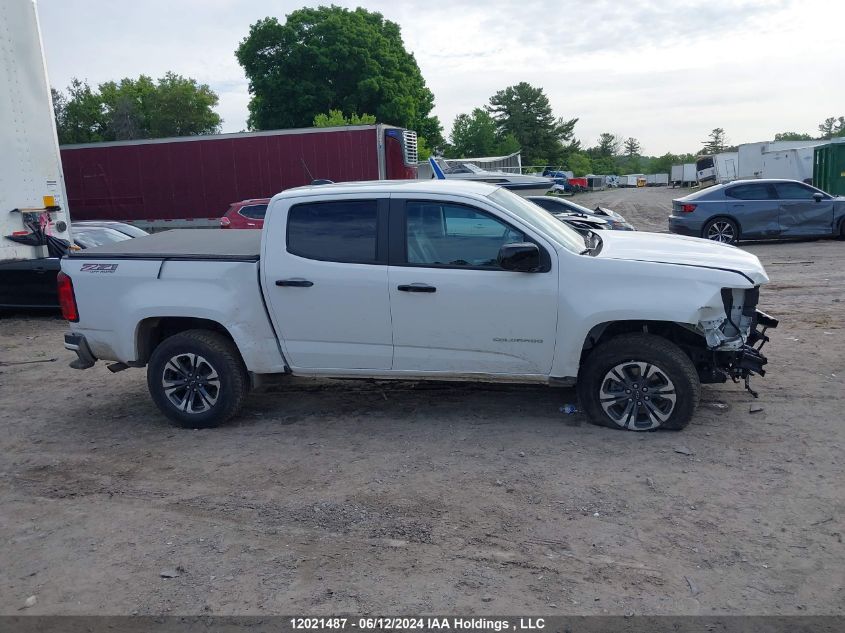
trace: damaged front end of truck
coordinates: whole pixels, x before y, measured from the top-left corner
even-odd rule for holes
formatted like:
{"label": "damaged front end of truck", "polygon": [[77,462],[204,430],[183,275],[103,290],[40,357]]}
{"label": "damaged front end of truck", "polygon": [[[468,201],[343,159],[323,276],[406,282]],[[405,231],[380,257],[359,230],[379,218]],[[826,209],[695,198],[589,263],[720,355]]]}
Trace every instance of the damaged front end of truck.
{"label": "damaged front end of truck", "polygon": [[778,320],[757,309],[759,298],[759,286],[747,289],[725,288],[721,289],[721,306],[706,306],[701,308],[699,323],[691,329],[703,337],[706,344],[705,350],[698,346],[688,351],[697,368],[701,383],[724,383],[729,378],[736,382],[743,381],[745,387],[755,398],[759,395],[750,387],[750,376],[755,375],[765,376],[764,367],[768,362],[761,349],[770,340],[765,331],[778,326]]}

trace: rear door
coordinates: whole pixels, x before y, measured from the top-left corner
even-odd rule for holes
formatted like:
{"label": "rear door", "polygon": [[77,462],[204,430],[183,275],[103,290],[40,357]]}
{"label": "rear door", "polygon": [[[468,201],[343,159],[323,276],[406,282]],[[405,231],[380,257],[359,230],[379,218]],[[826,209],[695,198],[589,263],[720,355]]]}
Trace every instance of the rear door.
{"label": "rear door", "polygon": [[818,191],[800,182],[779,182],[774,185],[778,200],[779,208],[779,219],[783,237],[815,236],[832,234],[833,229],[833,200],[828,196],[818,201],[813,196]]}
{"label": "rear door", "polygon": [[[549,375],[554,354],[558,306],[558,276],[557,263],[550,246],[475,204],[460,204],[433,196],[425,199],[392,198],[391,209],[389,286],[394,338],[394,370],[413,372],[443,372],[463,374]],[[525,273],[502,270],[496,260],[501,244],[527,241],[536,241],[545,254],[543,272]]]}
{"label": "rear door", "polygon": [[728,215],[739,221],[742,238],[754,238],[777,237],[781,232],[779,221],[779,207],[772,184],[761,183],[744,183],[730,186],[725,189],[726,207]]}
{"label": "rear door", "polygon": [[268,307],[288,361],[296,369],[390,369],[392,362],[392,330],[387,281],[387,218],[388,198],[381,198],[370,196],[350,196],[345,200],[302,202],[291,206],[287,213],[271,213],[265,231],[262,259],[262,277]]}

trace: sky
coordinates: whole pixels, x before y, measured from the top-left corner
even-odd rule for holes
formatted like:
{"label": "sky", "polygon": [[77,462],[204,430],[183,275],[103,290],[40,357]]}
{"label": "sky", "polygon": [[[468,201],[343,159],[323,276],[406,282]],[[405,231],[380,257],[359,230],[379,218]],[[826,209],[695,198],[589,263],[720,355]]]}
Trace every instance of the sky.
{"label": "sky", "polygon": [[[698,151],[712,128],[724,127],[729,144],[769,140],[779,131],[817,133],[817,125],[829,116],[845,116],[845,45],[841,38],[841,24],[845,23],[845,2],[830,0],[710,1],[696,2],[652,0],[547,2],[486,0],[331,2],[321,3],[375,10],[400,25],[406,48],[414,54],[435,100],[435,111],[448,135],[455,116],[486,104],[496,91],[523,81],[543,88],[557,117],[579,119],[574,134],[586,148],[595,145],[602,131],[639,139],[645,156]],[[303,0],[37,0],[50,80],[54,87],[64,88],[74,76],[93,84],[145,73],[156,78],[171,70],[210,85],[219,94],[224,133],[246,130],[248,83],[233,53],[254,22],[269,15],[281,18],[304,5]]]}

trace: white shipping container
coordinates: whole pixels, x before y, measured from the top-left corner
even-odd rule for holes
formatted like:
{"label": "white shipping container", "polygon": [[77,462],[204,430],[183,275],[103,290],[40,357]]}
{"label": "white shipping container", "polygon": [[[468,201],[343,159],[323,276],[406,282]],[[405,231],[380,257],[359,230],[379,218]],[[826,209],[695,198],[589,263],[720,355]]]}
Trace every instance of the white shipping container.
{"label": "white shipping container", "polygon": [[47,256],[46,247],[23,245],[7,239],[8,235],[29,233],[24,223],[24,218],[42,224],[46,233],[69,241],[67,199],[62,171],[49,84],[46,70],[34,0],[2,0],[0,11],[0,261],[37,259]]}
{"label": "white shipping container", "polygon": [[790,179],[812,183],[813,173],[814,147],[809,147],[766,152],[762,154],[762,178]]}
{"label": "white shipping container", "polygon": [[683,165],[683,182],[688,183],[693,183],[697,182],[696,173],[696,167],[694,163],[688,163]]}

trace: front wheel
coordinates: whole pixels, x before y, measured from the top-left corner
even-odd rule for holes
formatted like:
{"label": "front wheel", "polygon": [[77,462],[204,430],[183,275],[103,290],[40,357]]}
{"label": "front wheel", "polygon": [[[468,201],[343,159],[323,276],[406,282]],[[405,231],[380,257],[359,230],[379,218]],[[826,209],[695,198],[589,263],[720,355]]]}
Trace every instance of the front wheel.
{"label": "front wheel", "polygon": [[640,431],[654,430],[659,428],[676,430],[684,428],[690,421],[700,399],[700,384],[695,367],[683,351],[670,341],[654,335],[642,333],[621,335],[602,344],[589,354],[580,371],[577,387],[580,402],[591,422],[613,428]]}
{"label": "front wheel", "polygon": [[157,346],[151,356],[147,371],[147,380],[150,393],[157,406],[175,425],[185,428],[207,428],[214,427],[235,415],[239,410],[248,391],[248,376],[237,349],[231,340],[216,332],[205,330],[190,330],[169,337]]}
{"label": "front wheel", "polygon": [[702,237],[715,241],[728,244],[736,244],[739,238],[739,229],[737,223],[728,218],[716,218],[706,223],[702,232]]}

